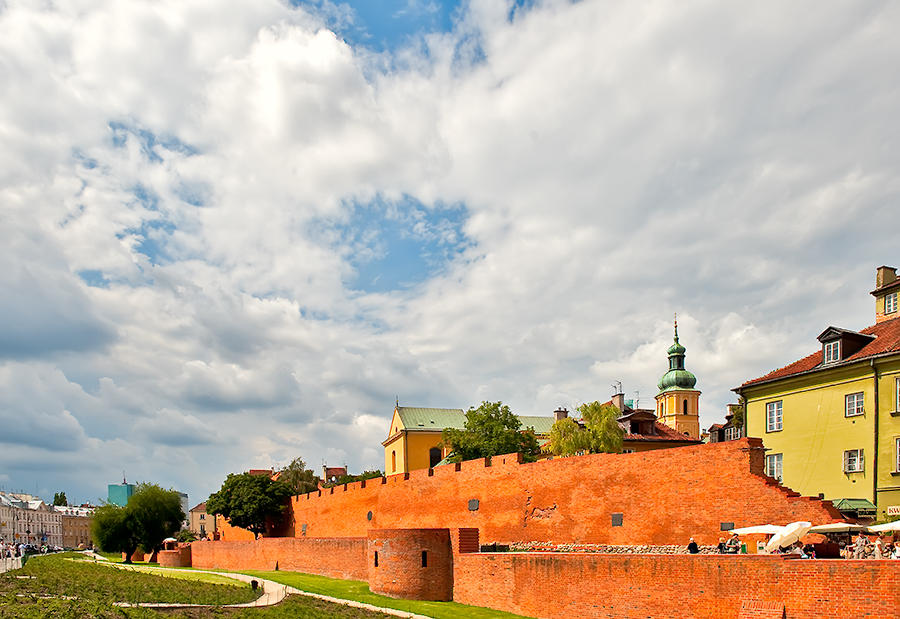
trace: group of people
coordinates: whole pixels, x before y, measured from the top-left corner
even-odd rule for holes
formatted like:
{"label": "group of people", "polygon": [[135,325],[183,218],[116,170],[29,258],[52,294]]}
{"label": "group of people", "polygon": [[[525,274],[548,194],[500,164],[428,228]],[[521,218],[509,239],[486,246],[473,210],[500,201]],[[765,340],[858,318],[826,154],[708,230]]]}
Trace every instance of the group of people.
{"label": "group of people", "polygon": [[841,557],[849,559],[896,559],[900,560],[900,542],[896,542],[888,541],[882,542],[881,536],[876,536],[873,543],[866,535],[860,533],[853,544],[845,544],[841,550]]}
{"label": "group of people", "polygon": [[27,550],[26,544],[22,543],[17,544],[12,542],[8,544],[0,539],[0,558],[14,558],[24,556]]}

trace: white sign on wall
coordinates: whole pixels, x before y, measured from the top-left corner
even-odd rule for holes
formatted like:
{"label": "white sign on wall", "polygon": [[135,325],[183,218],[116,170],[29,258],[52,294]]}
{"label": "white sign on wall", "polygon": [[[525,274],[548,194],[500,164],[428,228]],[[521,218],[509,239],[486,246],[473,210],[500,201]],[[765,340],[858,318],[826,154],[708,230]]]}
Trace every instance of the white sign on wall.
{"label": "white sign on wall", "polygon": [[886,515],[889,516],[895,516],[900,515],[900,505],[897,505],[893,506],[887,506],[886,509]]}

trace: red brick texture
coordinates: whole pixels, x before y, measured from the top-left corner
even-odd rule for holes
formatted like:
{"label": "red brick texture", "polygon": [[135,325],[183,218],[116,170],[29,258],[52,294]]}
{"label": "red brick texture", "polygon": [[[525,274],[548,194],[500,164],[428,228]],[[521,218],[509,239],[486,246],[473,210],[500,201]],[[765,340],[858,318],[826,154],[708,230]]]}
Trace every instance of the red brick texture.
{"label": "red brick texture", "polygon": [[158,553],[158,562],[161,567],[192,567],[192,557],[190,544],[173,550],[160,550]]}
{"label": "red brick texture", "polygon": [[369,587],[372,592],[398,598],[440,601],[451,601],[453,593],[453,560],[451,549],[450,531],[446,529],[369,530],[367,557]]}
{"label": "red brick texture", "polygon": [[783,603],[777,602],[745,602],[742,603],[738,619],[784,619],[785,611]]}
{"label": "red brick texture", "polygon": [[235,570],[269,570],[280,569],[354,580],[366,580],[368,575],[366,568],[366,538],[323,539],[309,538],[262,538],[255,541],[200,541],[191,543],[192,565],[197,568]]}
{"label": "red brick texture", "polygon": [[[686,544],[692,535],[699,544],[716,544],[721,535],[720,524],[730,522],[738,527],[765,523],[782,524],[801,519],[821,524],[841,519],[830,503],[801,497],[762,475],[764,455],[760,439],[746,438],[734,441],[630,454],[598,454],[521,464],[515,455],[496,456],[489,462],[479,460],[425,470],[341,486],[292,498],[289,530],[299,537],[305,524],[307,537],[365,537],[370,528],[478,528],[482,543],[528,541],[619,544]],[[612,527],[613,514],[622,514],[622,526]]]}
{"label": "red brick texture", "polygon": [[454,601],[543,618],[595,617],[714,618],[735,618],[753,608],[747,603],[758,602],[757,611],[771,613],[782,603],[785,618],[896,618],[900,607],[900,566],[890,561],[790,560],[774,556],[662,555],[617,555],[485,553],[455,555]]}

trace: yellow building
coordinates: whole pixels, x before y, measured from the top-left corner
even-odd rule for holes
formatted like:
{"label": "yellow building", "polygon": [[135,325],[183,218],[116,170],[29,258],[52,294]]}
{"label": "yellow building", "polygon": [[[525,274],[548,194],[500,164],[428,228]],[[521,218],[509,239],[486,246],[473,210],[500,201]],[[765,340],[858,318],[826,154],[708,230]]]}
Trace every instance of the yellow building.
{"label": "yellow building", "polygon": [[886,517],[900,514],[900,323],[898,311],[900,284],[895,268],[882,266],[877,269],[875,290],[876,324],[858,332],[830,326],[819,335],[820,350],[787,366],[745,383],[734,390],[747,402],[745,422],[748,436],[762,437],[767,450],[766,472],[803,495],[823,494],[849,515]]}
{"label": "yellow building", "polygon": [[[465,429],[466,413],[460,409],[401,407],[397,405],[394,410],[387,439],[382,444],[385,449],[385,475],[391,475],[421,469],[432,468],[449,454],[448,450],[440,446],[443,428]],[[554,417],[526,416],[518,416],[523,429],[532,428],[540,441],[548,436],[554,421]]]}

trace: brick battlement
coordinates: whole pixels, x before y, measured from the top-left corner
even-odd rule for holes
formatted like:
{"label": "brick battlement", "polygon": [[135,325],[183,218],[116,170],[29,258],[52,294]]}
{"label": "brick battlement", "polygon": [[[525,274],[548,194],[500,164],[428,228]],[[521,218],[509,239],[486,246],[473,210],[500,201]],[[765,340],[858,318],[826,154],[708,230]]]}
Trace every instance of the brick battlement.
{"label": "brick battlement", "polygon": [[764,450],[760,439],[746,438],[727,442],[629,454],[596,454],[524,463],[516,453],[353,483],[293,497],[285,535],[301,537],[365,537],[372,528],[479,528],[482,540],[503,543],[537,541],[568,543],[683,545],[693,536],[699,544],[715,544],[725,523],[741,526],[807,520],[818,524],[842,519],[828,501],[811,500],[773,482],[763,474]]}

